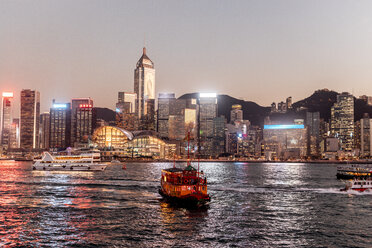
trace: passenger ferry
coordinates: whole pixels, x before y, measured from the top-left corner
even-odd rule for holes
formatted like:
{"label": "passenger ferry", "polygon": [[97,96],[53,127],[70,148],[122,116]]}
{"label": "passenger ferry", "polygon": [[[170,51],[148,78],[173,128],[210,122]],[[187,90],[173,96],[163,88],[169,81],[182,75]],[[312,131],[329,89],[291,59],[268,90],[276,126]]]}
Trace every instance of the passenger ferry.
{"label": "passenger ferry", "polygon": [[367,190],[369,191],[372,190],[372,178],[368,177],[370,178],[360,179],[356,179],[347,181],[344,189],[341,189],[341,191],[355,190],[356,191],[363,192]]}
{"label": "passenger ferry", "polygon": [[76,155],[69,155],[71,154],[63,155],[52,155],[48,152],[44,152],[42,158],[43,159],[38,159],[34,160],[33,166],[33,170],[50,171],[104,171],[108,165],[100,162],[100,153],[83,153]]}
{"label": "passenger ferry", "polygon": [[182,169],[174,167],[162,170],[161,179],[161,187],[158,192],[166,199],[177,203],[189,205],[196,205],[198,206],[203,205],[210,201],[210,197],[207,192],[207,180],[202,171],[200,172],[193,167],[189,164],[186,168]]}
{"label": "passenger ferry", "polygon": [[336,177],[337,175],[337,179],[351,179],[364,177],[368,177],[372,176],[372,166],[369,164],[346,164],[348,165],[343,165],[338,167]]}

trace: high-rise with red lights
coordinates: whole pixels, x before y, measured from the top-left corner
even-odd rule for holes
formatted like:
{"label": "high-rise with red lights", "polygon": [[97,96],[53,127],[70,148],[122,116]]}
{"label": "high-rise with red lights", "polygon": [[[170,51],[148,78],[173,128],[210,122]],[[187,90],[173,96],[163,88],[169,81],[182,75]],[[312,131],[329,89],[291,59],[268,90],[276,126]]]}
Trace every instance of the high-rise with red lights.
{"label": "high-rise with red lights", "polygon": [[93,131],[93,116],[94,118],[93,99],[89,98],[73,98],[71,101],[71,145],[75,145],[75,142],[82,142],[83,139],[86,139],[86,135],[91,135]]}
{"label": "high-rise with red lights", "polygon": [[[80,104],[78,108],[77,108],[75,112],[75,116],[72,118],[75,120],[74,129],[75,133],[71,136],[74,137],[74,141],[80,143],[87,143],[90,137],[93,133],[94,129],[95,117],[96,119],[95,110],[92,104]],[[73,142],[72,145],[74,145]]]}

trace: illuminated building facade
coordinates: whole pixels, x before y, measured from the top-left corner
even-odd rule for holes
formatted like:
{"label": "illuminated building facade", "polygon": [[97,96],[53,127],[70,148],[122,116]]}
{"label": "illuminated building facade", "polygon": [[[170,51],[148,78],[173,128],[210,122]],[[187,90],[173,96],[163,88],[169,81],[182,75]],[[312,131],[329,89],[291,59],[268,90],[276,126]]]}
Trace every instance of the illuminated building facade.
{"label": "illuminated building facade", "polygon": [[307,112],[306,115],[306,125],[308,129],[308,155],[311,156],[319,156],[320,154],[319,144],[320,142],[320,113],[318,112]]}
{"label": "illuminated building facade", "polygon": [[[69,138],[70,140],[69,144],[74,145],[76,141],[77,142],[81,142],[82,138],[81,134],[81,130],[76,130],[80,127],[83,126],[83,128],[87,128],[92,125],[92,124],[88,122],[92,122],[93,102],[92,98],[87,97],[89,98],[73,98],[71,101],[71,118],[70,116],[71,122],[70,133],[71,137]],[[89,106],[82,111],[81,110],[81,106]],[[91,133],[92,132],[92,128],[90,128]],[[86,119],[82,119],[80,118],[88,118]],[[81,112],[78,114],[79,110]],[[79,118],[81,119],[80,120],[77,119]],[[83,133],[85,133],[84,130]],[[78,121],[80,122],[79,124]]]}
{"label": "illuminated building facade", "polygon": [[2,105],[0,132],[1,136],[0,139],[0,143],[4,150],[7,150],[9,147],[10,136],[12,120],[12,114],[13,96],[13,92],[3,92],[2,95]]}
{"label": "illuminated building facade", "polygon": [[[75,133],[73,136],[75,137],[75,143],[84,143],[88,142],[89,138],[93,134],[96,115],[95,109],[94,109],[92,104],[80,104],[78,108],[76,109],[75,118],[75,123],[74,127]],[[72,142],[71,145],[73,145]]]}
{"label": "illuminated building facade", "polygon": [[369,116],[366,116],[360,120],[360,131],[361,153],[361,157],[367,158],[365,157],[371,157],[372,153],[371,152],[372,145],[371,144],[372,140],[371,139],[372,135],[371,137],[372,128],[371,130],[372,124],[372,119],[369,118]]}
{"label": "illuminated building facade", "polygon": [[135,113],[136,111],[136,103],[137,95],[136,93],[126,92],[118,92],[118,103],[128,103],[125,105],[128,105],[128,109],[127,112],[130,113]]}
{"label": "illuminated building facade", "polygon": [[292,108],[292,97],[288,97],[286,100],[286,106],[287,110]]}
{"label": "illuminated building facade", "polygon": [[232,109],[230,113],[230,123],[239,122],[241,122],[243,119],[243,115],[242,106],[238,104],[232,106]]}
{"label": "illuminated building facade", "polygon": [[176,98],[174,93],[159,93],[158,100],[157,122],[157,133],[158,131],[160,137],[163,138],[168,138],[169,136],[169,116],[171,115],[170,110],[170,106],[175,102]]}
{"label": "illuminated building facade", "polygon": [[146,53],[146,48],[143,48],[143,54],[137,63],[136,68],[134,74],[134,90],[137,97],[135,106],[136,112],[140,121],[140,128],[144,130],[154,130],[155,126],[154,120],[155,116],[155,71],[154,64],[149,58]]}
{"label": "illuminated building facade", "polygon": [[213,150],[214,140],[214,124],[213,120],[217,117],[217,95],[214,93],[200,93],[199,98],[198,128],[198,146],[199,154],[203,157],[208,157],[215,152]]}
{"label": "illuminated building facade", "polygon": [[27,89],[21,90],[21,100],[20,123],[20,148],[28,150],[35,149],[39,148],[39,127],[40,105],[40,94],[38,91]]}
{"label": "illuminated building facade", "polygon": [[93,135],[93,140],[99,149],[103,150],[103,157],[113,156],[112,154],[122,158],[155,158],[159,159],[170,158],[172,157],[171,153],[174,152],[174,145],[168,143],[157,137],[155,132],[151,131],[136,131],[132,132],[118,127],[108,126],[104,126],[96,129]]}
{"label": "illuminated building facade", "polygon": [[340,142],[341,150],[348,152],[351,152],[353,148],[353,144],[354,138],[353,139],[354,125],[354,97],[348,93],[343,93],[337,96],[337,101],[331,109],[331,133],[334,137],[338,138]]}
{"label": "illuminated building facade", "polygon": [[221,154],[225,153],[225,140],[226,140],[225,136],[226,118],[223,116],[219,117],[215,117],[213,120],[213,134],[214,138],[213,142],[214,144],[212,150],[213,152],[210,154],[214,157],[216,157],[220,155]]}
{"label": "illuminated building facade", "polygon": [[307,132],[306,128],[302,125],[286,124],[288,125],[264,125],[263,136],[265,155],[267,159],[279,159],[298,158],[302,158],[306,156],[307,152]]}
{"label": "illuminated building facade", "polygon": [[185,140],[185,136],[186,138],[189,131],[190,133],[190,139],[192,140],[196,137],[197,107],[197,103],[196,99],[176,99],[174,93],[159,93],[158,104],[157,129],[160,137],[171,140],[179,140],[177,141]]}
{"label": "illuminated building facade", "polygon": [[20,131],[19,122],[20,122],[19,118],[14,118],[12,122],[12,123],[10,131],[9,144],[9,148],[19,148],[20,142]]}
{"label": "illuminated building facade", "polygon": [[53,102],[52,108],[50,110],[50,132],[49,147],[56,149],[64,149],[71,146],[71,107],[70,103],[57,103]]}
{"label": "illuminated building facade", "polygon": [[42,113],[40,116],[39,141],[39,145],[41,149],[49,149],[49,141],[50,135],[49,131],[50,127],[50,113],[46,112],[47,113]]}

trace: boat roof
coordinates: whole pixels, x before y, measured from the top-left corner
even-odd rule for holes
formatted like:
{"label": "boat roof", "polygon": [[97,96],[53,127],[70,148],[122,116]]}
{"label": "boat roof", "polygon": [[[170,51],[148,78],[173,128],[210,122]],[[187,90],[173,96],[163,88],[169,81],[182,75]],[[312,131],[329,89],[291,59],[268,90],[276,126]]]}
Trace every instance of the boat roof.
{"label": "boat roof", "polygon": [[164,169],[164,171],[169,172],[181,172],[184,170],[179,168],[174,167],[172,168]]}
{"label": "boat roof", "polygon": [[190,171],[196,171],[196,169],[190,165],[189,165],[183,170]]}

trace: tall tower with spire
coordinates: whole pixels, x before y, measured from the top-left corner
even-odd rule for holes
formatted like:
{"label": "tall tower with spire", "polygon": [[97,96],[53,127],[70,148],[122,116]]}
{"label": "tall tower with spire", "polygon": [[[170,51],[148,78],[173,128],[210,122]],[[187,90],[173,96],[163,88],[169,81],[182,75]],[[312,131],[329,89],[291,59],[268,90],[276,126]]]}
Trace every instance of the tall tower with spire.
{"label": "tall tower with spire", "polygon": [[142,55],[137,63],[136,68],[134,72],[134,90],[137,95],[135,110],[138,117],[140,123],[139,128],[145,130],[154,130],[155,128],[154,117],[155,119],[155,71],[154,64],[146,54],[146,49],[144,46]]}

